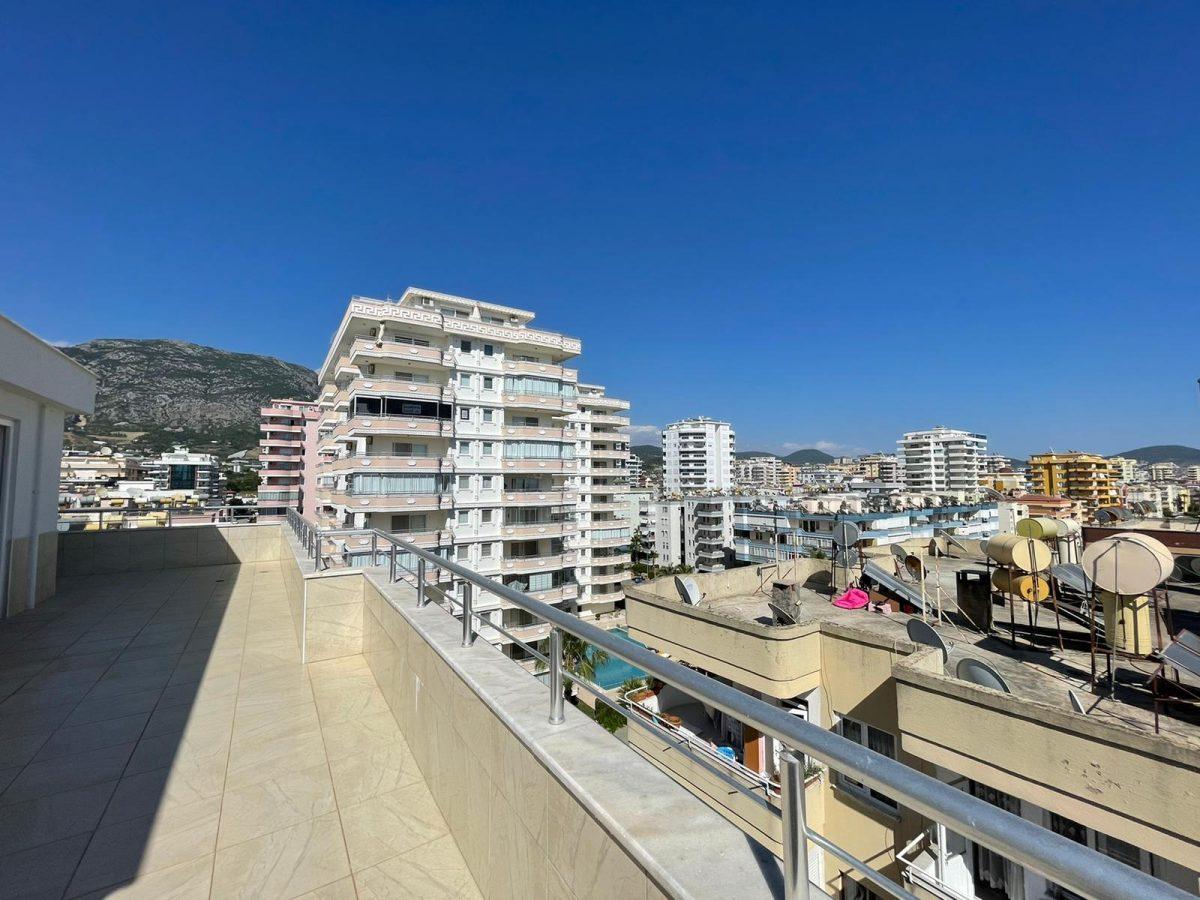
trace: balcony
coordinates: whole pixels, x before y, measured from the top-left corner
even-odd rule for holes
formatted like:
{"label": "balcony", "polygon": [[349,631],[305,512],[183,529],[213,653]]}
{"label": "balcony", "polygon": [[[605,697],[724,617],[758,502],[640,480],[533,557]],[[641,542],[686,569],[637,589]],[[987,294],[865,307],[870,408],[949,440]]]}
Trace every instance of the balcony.
{"label": "balcony", "polygon": [[556,365],[514,360],[505,360],[503,368],[506,373],[518,375],[527,374],[570,383],[575,383],[579,379],[577,370]]}
{"label": "balcony", "polygon": [[452,459],[439,456],[417,456],[386,453],[368,453],[366,454],[354,454],[325,461],[318,464],[317,471],[322,474],[374,471],[400,472],[404,471],[427,472],[454,472],[454,463]]}
{"label": "balcony", "polygon": [[507,472],[532,473],[546,473],[559,474],[574,471],[575,463],[574,459],[525,459],[503,458],[503,469]]}
{"label": "balcony", "polygon": [[572,521],[566,522],[555,522],[502,525],[501,534],[505,540],[549,538],[560,537],[575,533],[577,529],[576,523]]}
{"label": "balcony", "polygon": [[[383,359],[391,361],[404,360],[429,366],[450,366],[452,362],[444,351],[437,347],[425,347],[390,341],[377,342],[372,339],[354,339],[345,358],[350,365],[356,367],[370,360]],[[356,374],[361,374],[361,370],[356,369]]]}
{"label": "balcony", "polygon": [[574,440],[564,428],[524,426],[511,425],[505,424],[503,428],[503,437],[511,439],[526,439],[565,442]]}
{"label": "balcony", "polygon": [[332,439],[361,436],[373,434],[435,436],[449,437],[452,433],[452,420],[429,417],[402,417],[368,416],[357,415],[346,419],[335,427],[330,435]]}
{"label": "balcony", "polygon": [[558,506],[577,503],[578,495],[574,492],[559,490],[546,490],[544,491],[504,491],[502,496],[505,505],[516,506]]}
{"label": "balcony", "polygon": [[317,502],[345,508],[347,512],[391,512],[426,511],[452,508],[452,501],[449,494],[404,494],[382,495],[361,495],[338,491],[329,491],[319,490]]}
{"label": "balcony", "polygon": [[363,376],[352,380],[344,393],[349,399],[361,392],[373,396],[384,394],[393,397],[410,397],[445,402],[449,402],[451,398],[450,388],[446,385],[437,383],[422,383],[384,377]]}
{"label": "balcony", "polygon": [[559,395],[525,394],[511,393],[505,392],[503,395],[504,405],[509,408],[532,409],[554,412],[570,412],[576,410],[574,399],[566,399]]}
{"label": "balcony", "polygon": [[508,557],[502,562],[501,569],[504,574],[530,573],[559,570],[574,565],[576,561],[576,554],[572,552],[565,552],[560,554],[553,555],[522,557]]}
{"label": "balcony", "polygon": [[276,432],[286,434],[292,434],[303,435],[304,431],[304,425],[279,424],[268,422],[266,423],[260,423],[259,428],[260,432]]}

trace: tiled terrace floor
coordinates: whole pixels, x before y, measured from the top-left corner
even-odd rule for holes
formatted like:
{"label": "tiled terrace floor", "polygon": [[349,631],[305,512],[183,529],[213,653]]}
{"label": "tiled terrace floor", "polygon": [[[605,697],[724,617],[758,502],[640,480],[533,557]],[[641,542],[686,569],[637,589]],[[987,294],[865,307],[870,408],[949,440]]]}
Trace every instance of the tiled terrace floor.
{"label": "tiled terrace floor", "polygon": [[362,657],[302,665],[277,562],[66,579],[50,603],[0,624],[0,897],[436,897],[473,897],[479,892]]}

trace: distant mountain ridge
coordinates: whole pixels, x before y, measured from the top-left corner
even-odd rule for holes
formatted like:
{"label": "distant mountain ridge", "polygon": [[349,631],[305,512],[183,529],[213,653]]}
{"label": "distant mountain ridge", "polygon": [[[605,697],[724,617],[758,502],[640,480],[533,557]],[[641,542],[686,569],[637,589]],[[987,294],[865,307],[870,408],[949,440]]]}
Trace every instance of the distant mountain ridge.
{"label": "distant mountain ridge", "polygon": [[98,339],[60,349],[95,372],[99,380],[95,413],[86,431],[101,435],[106,430],[147,432],[146,443],[158,447],[172,442],[215,443],[234,449],[257,447],[260,406],[272,398],[313,399],[317,389],[316,374],[308,368],[268,356],[233,352],[182,341],[155,339]]}
{"label": "distant mountain ridge", "polygon": [[1165,462],[1171,462],[1181,466],[1200,465],[1200,449],[1183,445],[1152,445],[1125,451],[1113,455],[1134,459],[1149,464]]}
{"label": "distant mountain ridge", "polygon": [[823,464],[831,462],[836,458],[831,455],[814,448],[808,448],[795,451],[785,456],[768,451],[735,451],[735,456],[740,459],[759,457],[774,457],[782,460],[792,465],[811,464]]}

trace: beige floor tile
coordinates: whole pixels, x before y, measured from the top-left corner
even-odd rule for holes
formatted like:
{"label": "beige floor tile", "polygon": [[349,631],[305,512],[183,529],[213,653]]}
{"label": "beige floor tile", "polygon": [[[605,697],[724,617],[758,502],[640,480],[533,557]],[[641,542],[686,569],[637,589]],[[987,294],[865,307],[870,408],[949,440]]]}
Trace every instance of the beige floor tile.
{"label": "beige floor tile", "polygon": [[356,900],[357,896],[353,877],[345,877],[337,881],[301,895],[295,900]]}
{"label": "beige floor tile", "polygon": [[105,889],[92,895],[83,895],[89,898],[114,898],[118,900],[209,900],[214,856],[208,855],[175,866],[142,875],[131,883],[112,889]]}
{"label": "beige floor tile", "polygon": [[424,900],[438,898],[482,898],[480,893],[453,839],[447,836],[356,873],[355,878],[359,898],[375,900],[385,898],[410,898]]}
{"label": "beige floor tile", "polygon": [[226,779],[226,790],[232,790],[286,775],[299,769],[315,766],[326,761],[325,747],[319,729],[314,729],[269,741],[247,740],[235,742],[231,748]]}
{"label": "beige floor tile", "polygon": [[262,699],[242,701],[238,704],[232,738],[239,743],[250,739],[267,741],[293,734],[300,734],[320,727],[320,722],[316,705],[311,700],[287,700]]}
{"label": "beige floor tile", "polygon": [[332,883],[349,875],[349,869],[337,813],[335,812],[218,851],[213,876],[212,893],[215,898],[289,898]]}
{"label": "beige floor tile", "polygon": [[132,880],[141,875],[176,866],[214,853],[222,799],[214,798],[186,804],[166,804],[150,815],[101,827],[96,831],[71,884],[71,892],[85,893]]}
{"label": "beige floor tile", "polygon": [[224,793],[218,847],[223,848],[303,822],[332,811],[336,808],[332,783],[327,767],[323,762],[317,765]]}
{"label": "beige floor tile", "polygon": [[372,677],[371,685],[339,684],[314,691],[315,699],[323,724],[331,724],[379,714],[390,711],[385,699]]}
{"label": "beige floor tile", "polygon": [[408,851],[448,833],[448,828],[432,796],[422,781],[360,803],[341,808],[342,822],[352,868],[356,872]]}

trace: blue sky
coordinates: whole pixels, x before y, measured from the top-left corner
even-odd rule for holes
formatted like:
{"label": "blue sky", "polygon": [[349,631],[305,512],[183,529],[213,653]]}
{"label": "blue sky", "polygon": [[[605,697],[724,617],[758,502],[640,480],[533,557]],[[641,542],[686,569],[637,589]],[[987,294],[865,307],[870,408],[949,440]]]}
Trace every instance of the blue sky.
{"label": "blue sky", "polygon": [[1200,5],[1127,3],[666,5],[216,4],[8,4],[0,37],[0,310],[51,340],[168,336],[317,365],[350,294],[396,295],[409,283],[536,310],[541,324],[584,339],[583,376],[634,402],[634,423],[646,427],[704,413],[734,422],[742,448],[888,448],[902,430],[942,423],[986,432],[1002,452],[1076,448],[1113,452],[1148,443],[1199,443],[1200,195]]}

